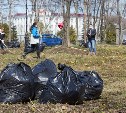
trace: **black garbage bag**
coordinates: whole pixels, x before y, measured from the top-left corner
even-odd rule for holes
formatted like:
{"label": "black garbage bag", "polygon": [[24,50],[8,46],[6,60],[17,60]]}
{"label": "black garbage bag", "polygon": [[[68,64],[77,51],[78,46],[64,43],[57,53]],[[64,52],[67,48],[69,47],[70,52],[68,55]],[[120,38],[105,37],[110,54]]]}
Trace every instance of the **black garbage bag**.
{"label": "black garbage bag", "polygon": [[0,102],[7,103],[12,103],[23,102],[27,102],[33,98],[34,94],[33,85],[34,87],[34,77],[32,73],[32,71],[30,67],[31,66],[29,66],[22,62],[21,62],[17,64],[13,63],[8,64],[1,72],[0,75]]}
{"label": "black garbage bag", "polygon": [[84,92],[80,95],[79,100],[79,101],[86,100],[98,99],[100,96],[102,92],[103,88],[103,81],[97,72],[93,71],[85,71],[81,72],[78,72],[79,76],[79,79],[82,81],[80,82],[85,84],[85,88]]}
{"label": "black garbage bag", "polygon": [[45,44],[43,43],[39,44],[37,44],[37,49],[35,49],[39,52],[43,52],[44,48],[45,48]]}
{"label": "black garbage bag", "polygon": [[84,40],[80,40],[79,43],[80,48],[81,47],[88,48],[88,41],[85,42]]}
{"label": "black garbage bag", "polygon": [[[43,44],[35,44],[37,45],[34,45],[30,46],[32,45],[26,46],[25,45],[24,53],[27,54],[32,53],[36,51],[37,52],[37,56],[40,57],[40,53],[43,52],[43,51],[45,47],[45,45]],[[34,46],[36,47],[33,47]]]}
{"label": "black garbage bag", "polygon": [[57,69],[56,66],[52,60],[46,59],[46,60],[41,62],[32,68],[32,72],[34,76],[35,91],[35,99],[38,99],[41,94],[43,90],[46,86],[47,82],[50,77],[54,77],[57,73]]}
{"label": "black garbage bag", "polygon": [[18,40],[13,40],[10,42],[8,42],[8,47],[11,48],[19,48],[20,46],[20,44]]}
{"label": "black garbage bag", "polygon": [[99,98],[102,92],[103,86],[103,82],[99,75],[95,72],[90,71],[78,72],[73,70],[72,68],[65,65],[59,65],[59,69],[63,70],[54,77],[49,79],[47,83],[46,87],[41,94],[40,99],[39,97],[39,102],[41,103],[45,103],[49,102],[54,103],[62,103],[75,104],[79,104],[83,103],[84,100],[95,99]]}
{"label": "black garbage bag", "polygon": [[37,56],[40,58],[41,51],[42,53],[43,51],[45,47],[45,46],[42,42],[41,44],[37,44],[36,50],[37,54]]}

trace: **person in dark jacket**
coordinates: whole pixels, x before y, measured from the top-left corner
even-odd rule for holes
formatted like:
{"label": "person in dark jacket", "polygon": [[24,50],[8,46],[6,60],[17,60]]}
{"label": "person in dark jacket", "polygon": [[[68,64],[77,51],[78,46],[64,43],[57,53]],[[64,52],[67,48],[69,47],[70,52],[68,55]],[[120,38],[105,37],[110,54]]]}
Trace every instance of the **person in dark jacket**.
{"label": "person in dark jacket", "polygon": [[23,56],[23,58],[25,58],[27,54],[37,51],[37,59],[38,58],[40,58],[40,51],[38,51],[37,50],[39,46],[39,42],[40,36],[37,26],[37,22],[34,22],[30,29],[31,34],[30,41],[30,46],[32,47],[28,48],[25,48]]}
{"label": "person in dark jacket", "polygon": [[95,37],[96,33],[96,29],[94,29],[92,25],[90,25],[88,30],[87,31],[88,44],[89,52],[90,55],[96,55],[96,42]]}
{"label": "person in dark jacket", "polygon": [[4,41],[5,37],[4,28],[1,28],[0,31],[0,48],[3,49],[4,49]]}

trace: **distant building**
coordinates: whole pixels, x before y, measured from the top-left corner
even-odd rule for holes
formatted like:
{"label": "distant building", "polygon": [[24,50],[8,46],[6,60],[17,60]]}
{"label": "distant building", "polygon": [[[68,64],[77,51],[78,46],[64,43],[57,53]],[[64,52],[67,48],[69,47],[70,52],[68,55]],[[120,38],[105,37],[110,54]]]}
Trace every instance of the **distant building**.
{"label": "distant building", "polygon": [[[58,13],[52,13],[48,11],[42,9],[40,10],[39,11],[39,21],[43,23],[44,25],[44,32],[48,31],[50,33],[57,35],[57,32],[61,30],[58,27],[58,23],[59,23],[63,22],[63,18],[62,14]],[[18,13],[14,15],[13,20],[12,22],[14,26],[16,26],[17,33],[19,41],[23,41],[24,39],[24,38],[26,31],[26,14],[24,13]],[[82,39],[83,23],[83,19],[84,15],[82,14],[78,14],[78,36],[78,40],[81,40]],[[27,17],[27,27],[28,33],[30,28],[30,27],[34,21],[35,17],[35,13],[33,11],[33,15],[32,12],[28,12]],[[76,29],[75,30],[77,29],[76,26],[76,14],[71,14],[70,21],[70,26],[74,26],[72,27]]]}

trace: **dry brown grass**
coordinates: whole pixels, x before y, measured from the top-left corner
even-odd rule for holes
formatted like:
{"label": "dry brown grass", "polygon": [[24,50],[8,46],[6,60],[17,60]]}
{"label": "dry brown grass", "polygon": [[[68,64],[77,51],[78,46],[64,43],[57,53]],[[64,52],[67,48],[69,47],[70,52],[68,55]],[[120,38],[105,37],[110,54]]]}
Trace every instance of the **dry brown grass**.
{"label": "dry brown grass", "polygon": [[126,113],[126,47],[124,46],[118,46],[102,45],[98,45],[97,50],[97,55],[95,56],[91,56],[87,55],[88,53],[87,49],[81,48],[82,49],[66,48],[61,47],[53,48],[46,48],[42,54],[41,52],[41,59],[39,60],[35,58],[33,58],[37,55],[34,53],[30,54],[25,58],[27,59],[21,59],[20,56],[21,55],[23,50],[22,48],[18,49],[11,49],[11,51],[15,54],[8,53],[4,54],[0,54],[0,70],[1,70],[10,62],[16,62],[14,63],[20,62],[24,62],[32,67],[34,66],[41,61],[46,60],[44,59],[49,59],[54,60],[55,64],[62,63],[66,64],[70,66],[75,70],[83,71],[86,70],[93,70],[97,71],[103,80],[104,82],[104,88],[101,97],[101,99],[89,101],[83,101],[85,102],[81,105],[77,105],[59,104],[40,104],[36,102],[31,102],[27,104],[11,104],[13,105],[0,104],[0,112],[3,113],[120,113]]}

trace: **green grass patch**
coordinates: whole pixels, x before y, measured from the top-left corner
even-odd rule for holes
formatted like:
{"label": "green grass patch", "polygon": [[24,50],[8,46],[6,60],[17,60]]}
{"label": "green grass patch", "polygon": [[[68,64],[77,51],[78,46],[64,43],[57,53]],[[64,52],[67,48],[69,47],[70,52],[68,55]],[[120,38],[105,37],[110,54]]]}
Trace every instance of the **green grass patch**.
{"label": "green grass patch", "polygon": [[96,100],[86,101],[81,105],[77,105],[59,104],[40,104],[36,102],[32,102],[25,105],[23,104],[6,105],[0,104],[0,106],[1,112],[8,113],[21,113],[25,112],[32,113],[55,113],[53,112],[60,113],[86,113],[84,112],[91,113],[118,113],[125,112],[126,110],[126,46],[106,45],[98,45],[97,48],[97,55],[95,56],[91,56],[87,55],[88,53],[88,49],[82,48],[72,48],[58,47],[46,48],[42,54],[41,52],[41,59],[37,60],[39,59],[34,58],[36,55],[36,53],[32,53],[27,55],[26,59],[20,59],[20,57],[23,52],[23,48],[15,49],[11,49],[9,50],[13,53],[0,54],[0,70],[2,70],[8,63],[12,62],[16,63],[20,62],[24,62],[32,67],[39,63],[40,62],[46,59],[50,59],[54,61],[56,65],[59,63],[65,64],[71,66],[74,70],[79,71],[93,70],[98,72],[104,82],[104,88],[100,99]]}

